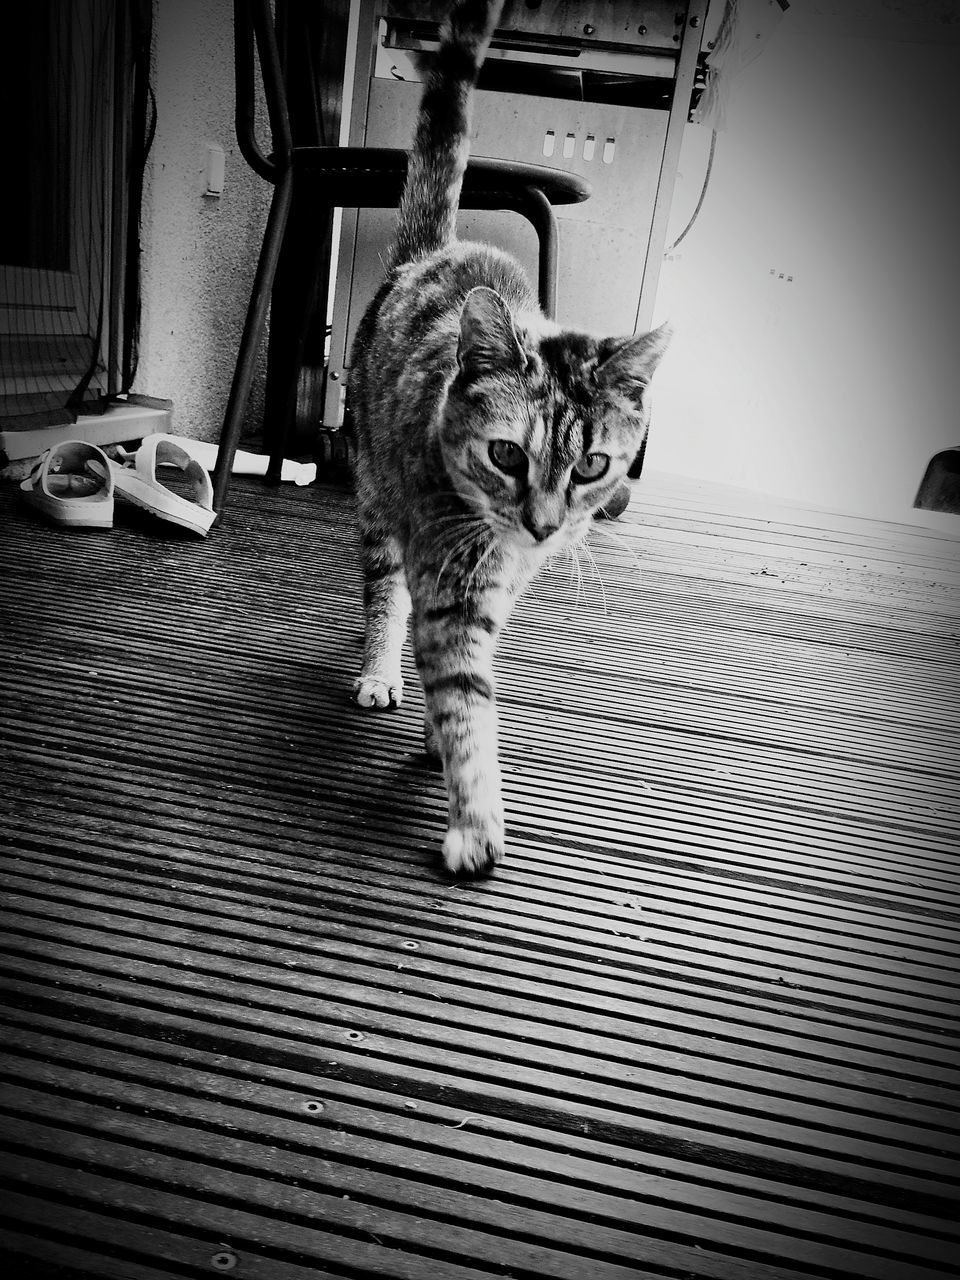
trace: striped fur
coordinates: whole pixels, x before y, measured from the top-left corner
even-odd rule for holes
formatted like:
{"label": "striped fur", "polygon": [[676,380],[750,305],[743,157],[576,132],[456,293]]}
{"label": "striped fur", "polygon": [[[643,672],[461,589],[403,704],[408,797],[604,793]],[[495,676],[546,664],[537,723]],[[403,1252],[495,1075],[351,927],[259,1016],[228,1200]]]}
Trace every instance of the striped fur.
{"label": "striped fur", "polygon": [[409,621],[417,667],[425,692],[427,751],[442,763],[450,805],[442,861],[454,875],[488,874],[504,854],[504,839],[493,662],[497,638],[517,597],[548,555],[584,539],[595,511],[620,487],[647,434],[644,392],[667,342],[663,331],[631,338],[602,338],[562,328],[542,317],[531,285],[519,264],[497,249],[455,240],[455,213],[467,157],[472,89],[502,4],[462,0],[445,25],[437,61],[426,82],[388,274],[358,330],[351,361],[350,398],[358,438],[356,475],[366,622],[363,668],[355,684],[355,701],[366,709],[398,706],[402,700],[401,653]]}

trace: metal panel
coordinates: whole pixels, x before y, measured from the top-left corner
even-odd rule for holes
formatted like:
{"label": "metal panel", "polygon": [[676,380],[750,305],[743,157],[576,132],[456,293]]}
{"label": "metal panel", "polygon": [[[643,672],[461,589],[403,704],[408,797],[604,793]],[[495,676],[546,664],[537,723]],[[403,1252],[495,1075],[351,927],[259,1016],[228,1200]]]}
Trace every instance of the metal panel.
{"label": "metal panel", "polygon": [[[623,6],[593,6],[602,14],[577,16],[579,37],[565,52],[557,28],[547,40],[558,6],[506,11],[504,22],[541,39],[539,54],[508,44],[493,53],[502,62],[530,57],[567,68],[585,61],[615,72],[665,75],[676,82],[676,108],[669,111],[487,89],[477,91],[472,153],[548,164],[583,174],[595,189],[589,202],[557,209],[560,235],[560,281],[557,316],[563,322],[602,333],[630,333],[651,323],[678,149],[691,92],[706,0],[685,6],[650,5],[648,17],[630,22]],[[409,147],[420,93],[416,57],[406,48],[385,48],[391,31],[381,14],[405,9],[368,2],[361,9],[351,131],[353,145]],[[346,211],[340,240],[324,420],[330,427],[339,424],[350,346],[359,320],[382,277],[382,256],[396,225],[393,211]],[[479,212],[462,214],[458,234],[502,246],[535,274],[537,245],[532,229],[515,214]],[[593,36],[584,39],[584,26],[593,28]],[[403,40],[411,49],[424,41]]]}
{"label": "metal panel", "polygon": [[[501,20],[501,29],[505,32],[536,36],[553,45],[563,42],[585,47],[609,47],[622,48],[626,46],[674,49],[680,43],[686,5],[685,0],[648,0],[641,4],[633,0],[534,0],[507,0]],[[448,0],[385,0],[380,7],[384,13],[417,21],[441,22],[449,8]]]}
{"label": "metal panel", "polygon": [[[633,331],[666,128],[666,113],[483,91],[477,92],[473,153],[544,164],[544,141],[549,130],[555,134],[555,152],[548,163],[583,176],[594,186],[590,201],[556,209],[560,229],[560,285],[557,316],[561,321],[608,333]],[[347,330],[348,347],[364,309],[382,278],[381,249],[389,241],[395,221],[394,211],[364,210],[359,215]],[[367,145],[403,147],[410,136],[421,86],[377,79],[371,84]],[[516,255],[536,280],[537,241],[531,226],[514,214],[477,211],[462,214],[457,228],[461,237],[491,242]],[[584,158],[587,138],[594,140],[593,160]],[[574,153],[566,158],[562,150],[569,135]],[[609,141],[611,161],[605,163],[602,152]]]}

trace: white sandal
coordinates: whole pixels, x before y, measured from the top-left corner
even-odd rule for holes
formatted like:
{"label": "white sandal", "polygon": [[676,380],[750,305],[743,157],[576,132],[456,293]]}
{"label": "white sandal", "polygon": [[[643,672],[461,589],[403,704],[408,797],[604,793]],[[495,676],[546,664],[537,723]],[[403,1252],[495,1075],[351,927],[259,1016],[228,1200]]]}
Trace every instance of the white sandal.
{"label": "white sandal", "polygon": [[[131,454],[121,450],[122,462],[109,464],[116,491],[119,495],[159,518],[205,537],[216,516],[213,507],[213,489],[208,472],[186,452],[174,438],[160,433],[146,436],[137,451]],[[182,496],[165,485],[156,471],[161,468],[173,466],[181,470],[192,487],[193,499]]]}
{"label": "white sandal", "polygon": [[23,501],[55,523],[76,528],[112,528],[114,512],[114,482],[108,457],[98,446],[85,441],[73,440],[60,442],[44,453],[29,476],[20,485]]}

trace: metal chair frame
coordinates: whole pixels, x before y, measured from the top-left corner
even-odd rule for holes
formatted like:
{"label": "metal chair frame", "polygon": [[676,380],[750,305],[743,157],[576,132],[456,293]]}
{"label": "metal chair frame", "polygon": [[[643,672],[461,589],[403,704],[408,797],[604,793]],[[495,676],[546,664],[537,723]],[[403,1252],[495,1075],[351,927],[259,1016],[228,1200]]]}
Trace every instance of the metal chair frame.
{"label": "metal chair frame", "polygon": [[[223,511],[232,467],[252,386],[257,358],[273,293],[274,318],[283,304],[274,287],[298,182],[310,178],[324,184],[318,201],[329,219],[334,208],[397,208],[406,175],[407,152],[393,149],[294,145],[284,72],[270,0],[235,0],[235,36],[236,132],[240,151],[252,169],[275,187],[272,198],[224,418],[213,479],[215,511]],[[461,198],[462,209],[509,209],[529,219],[538,236],[538,293],[545,314],[555,315],[558,271],[556,205],[587,200],[590,186],[577,175],[544,166],[478,157],[469,160]],[[296,396],[296,377],[286,378],[285,401],[269,449],[268,482],[278,482]],[[270,156],[263,153],[256,136],[255,53],[259,60],[272,144]],[[294,320],[294,340],[288,358],[301,361],[309,315],[302,314]]]}

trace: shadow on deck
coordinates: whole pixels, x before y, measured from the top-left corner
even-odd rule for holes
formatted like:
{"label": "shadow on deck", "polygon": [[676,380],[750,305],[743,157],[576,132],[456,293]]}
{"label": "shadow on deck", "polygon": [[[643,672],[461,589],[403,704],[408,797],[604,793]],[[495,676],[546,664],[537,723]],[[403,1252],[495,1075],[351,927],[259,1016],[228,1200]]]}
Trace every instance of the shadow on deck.
{"label": "shadow on deck", "polygon": [[489,883],[449,886],[434,869],[444,810],[441,780],[424,767],[416,680],[400,713],[366,717],[347,702],[362,626],[350,499],[339,491],[276,490],[237,481],[226,523],[203,544],[120,522],[111,534],[78,534],[34,524],[2,491],[4,860],[0,1243],[9,1276],[203,1277],[221,1273],[272,1280],[333,1277],[785,1280],[946,1276],[956,1259],[958,804],[958,544],[933,533],[757,503],[652,478],[624,520],[593,539],[607,603],[589,566],[580,587],[564,563],[543,577],[511,624],[499,664],[510,859]]}

